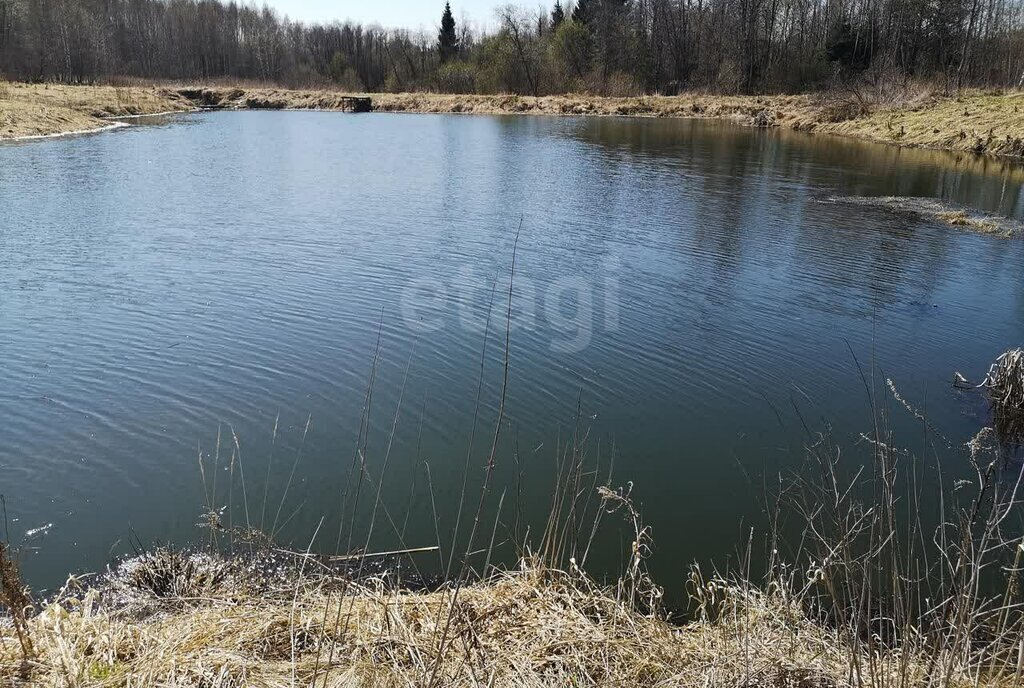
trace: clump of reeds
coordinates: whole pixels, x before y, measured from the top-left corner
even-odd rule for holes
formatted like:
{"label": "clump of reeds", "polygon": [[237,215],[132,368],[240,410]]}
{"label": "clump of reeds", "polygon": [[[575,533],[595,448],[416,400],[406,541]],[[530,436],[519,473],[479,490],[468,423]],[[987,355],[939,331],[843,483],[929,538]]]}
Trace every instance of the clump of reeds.
{"label": "clump of reeds", "polygon": [[936,218],[943,222],[952,226],[961,227],[966,227],[984,233],[1006,233],[1000,227],[999,223],[992,219],[970,215],[964,210],[955,210],[953,211],[944,211],[936,214]]}
{"label": "clump of reeds", "polygon": [[27,587],[22,580],[17,562],[11,555],[9,546],[0,540],[0,610],[5,610],[16,639],[22,665],[19,673],[25,673],[26,666],[36,655],[29,628],[29,617],[34,606]]}
{"label": "clump of reeds", "polygon": [[[931,462],[897,446],[890,424],[890,410],[875,399],[873,383],[865,379],[874,411],[874,433],[862,436],[870,448],[870,457],[857,456],[852,463],[825,432],[808,449],[809,463],[795,485],[787,489],[799,522],[797,570],[806,570],[806,577],[792,574],[794,557],[778,558],[775,548],[769,558],[779,586],[789,586],[806,610],[856,650],[850,653],[849,684],[860,686],[952,686],[965,679],[977,685],[1018,686],[1024,684],[1024,598],[1020,585],[1024,541],[1019,520],[1024,473],[1004,462],[1003,445],[993,428],[983,428],[961,452],[966,460],[949,475],[950,466]],[[956,448],[887,380],[895,402],[922,424],[928,437]],[[865,677],[881,669],[886,681]],[[974,477],[967,480],[962,467],[968,466]]]}
{"label": "clump of reeds", "polygon": [[993,413],[995,428],[1001,439],[1019,445],[1024,439],[1024,349],[1016,348],[1003,353],[991,367],[983,383],[983,387],[987,390]]}
{"label": "clump of reeds", "polygon": [[220,586],[226,582],[229,568],[223,561],[206,554],[185,552],[165,548],[146,553],[123,564],[118,571],[118,575],[114,580],[120,589],[137,591],[143,595],[166,600],[176,599],[180,600],[201,599],[217,593]]}

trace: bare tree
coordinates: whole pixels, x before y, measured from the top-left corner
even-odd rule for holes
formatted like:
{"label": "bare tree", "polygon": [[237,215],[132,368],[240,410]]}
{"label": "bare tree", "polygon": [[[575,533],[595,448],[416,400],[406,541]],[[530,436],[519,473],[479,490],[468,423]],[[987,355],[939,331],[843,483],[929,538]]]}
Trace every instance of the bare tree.
{"label": "bare tree", "polygon": [[[458,23],[460,51],[453,58],[457,72],[470,75],[478,88],[540,94],[577,87],[600,88],[614,77],[638,90],[668,92],[684,88],[761,92],[816,89],[833,83],[872,83],[880,90],[910,79],[931,79],[959,88],[973,86],[1024,87],[1024,0],[582,0],[565,4],[557,27],[550,20],[554,0],[534,13],[512,5],[500,10],[498,31],[490,35],[471,31],[467,18]],[[88,83],[124,76],[174,80],[232,78],[302,85],[323,85],[339,79],[337,66],[344,65],[344,78],[370,90],[432,88],[440,63],[434,35],[345,23],[302,24],[246,2],[231,0],[0,0],[0,74],[10,79]]]}
{"label": "bare tree", "polygon": [[529,37],[529,26],[532,22],[527,18],[523,10],[511,5],[505,5],[499,12],[503,32],[507,35],[515,50],[529,86],[532,95],[537,96],[539,92],[538,84],[536,80],[532,41]]}

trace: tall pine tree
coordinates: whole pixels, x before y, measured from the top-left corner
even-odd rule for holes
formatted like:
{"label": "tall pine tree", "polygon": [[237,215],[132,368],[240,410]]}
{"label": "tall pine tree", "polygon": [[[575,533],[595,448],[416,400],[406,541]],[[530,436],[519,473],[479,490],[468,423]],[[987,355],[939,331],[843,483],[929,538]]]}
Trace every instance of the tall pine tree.
{"label": "tall pine tree", "polygon": [[438,48],[441,62],[445,63],[457,55],[459,50],[458,38],[456,32],[456,25],[449,2],[446,2],[445,8],[441,20],[441,27],[438,38]]}
{"label": "tall pine tree", "polygon": [[552,30],[556,30],[565,20],[565,14],[560,1],[557,1],[551,14],[551,26]]}

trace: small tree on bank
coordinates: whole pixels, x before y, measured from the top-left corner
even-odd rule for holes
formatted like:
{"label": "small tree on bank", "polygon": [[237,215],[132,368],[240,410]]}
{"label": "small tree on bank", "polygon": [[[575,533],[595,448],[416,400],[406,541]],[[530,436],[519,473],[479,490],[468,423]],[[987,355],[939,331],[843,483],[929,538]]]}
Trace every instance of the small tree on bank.
{"label": "small tree on bank", "polygon": [[456,25],[449,2],[446,2],[445,8],[441,20],[441,26],[438,38],[438,48],[441,62],[445,63],[457,56],[459,49],[459,43],[456,31]]}

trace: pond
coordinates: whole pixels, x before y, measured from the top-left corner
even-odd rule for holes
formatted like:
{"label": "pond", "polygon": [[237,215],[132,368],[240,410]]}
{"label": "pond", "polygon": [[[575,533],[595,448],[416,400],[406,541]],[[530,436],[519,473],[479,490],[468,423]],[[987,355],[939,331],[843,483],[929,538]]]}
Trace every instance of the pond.
{"label": "pond", "polygon": [[[1020,219],[1024,216],[1024,170],[1005,162],[706,121],[273,112],[221,112],[177,117],[100,135],[0,146],[0,485],[11,542],[23,544],[23,567],[31,585],[52,588],[70,572],[96,571],[141,543],[192,542],[207,537],[196,526],[212,497],[225,520],[264,526],[291,548],[335,551],[352,457],[366,462],[358,544],[379,488],[381,503],[370,547],[448,546],[466,479],[466,515],[475,512],[506,388],[483,539],[504,542],[540,528],[550,510],[553,475],[567,444],[585,436],[588,460],[631,490],[657,545],[650,561],[660,582],[680,590],[689,561],[727,563],[753,528],[763,530],[766,486],[800,467],[809,434],[825,428],[855,455],[873,415],[861,368],[888,378],[955,443],[969,439],[982,419],[951,387],[955,370],[975,379],[1024,333],[1024,243],[969,233],[887,208],[833,202],[852,195],[934,197]],[[892,409],[892,424],[919,448],[921,431],[909,414]],[[593,566],[614,570],[615,553],[605,553]],[[501,528],[492,527],[502,493]],[[503,386],[508,323],[508,382]]]}

